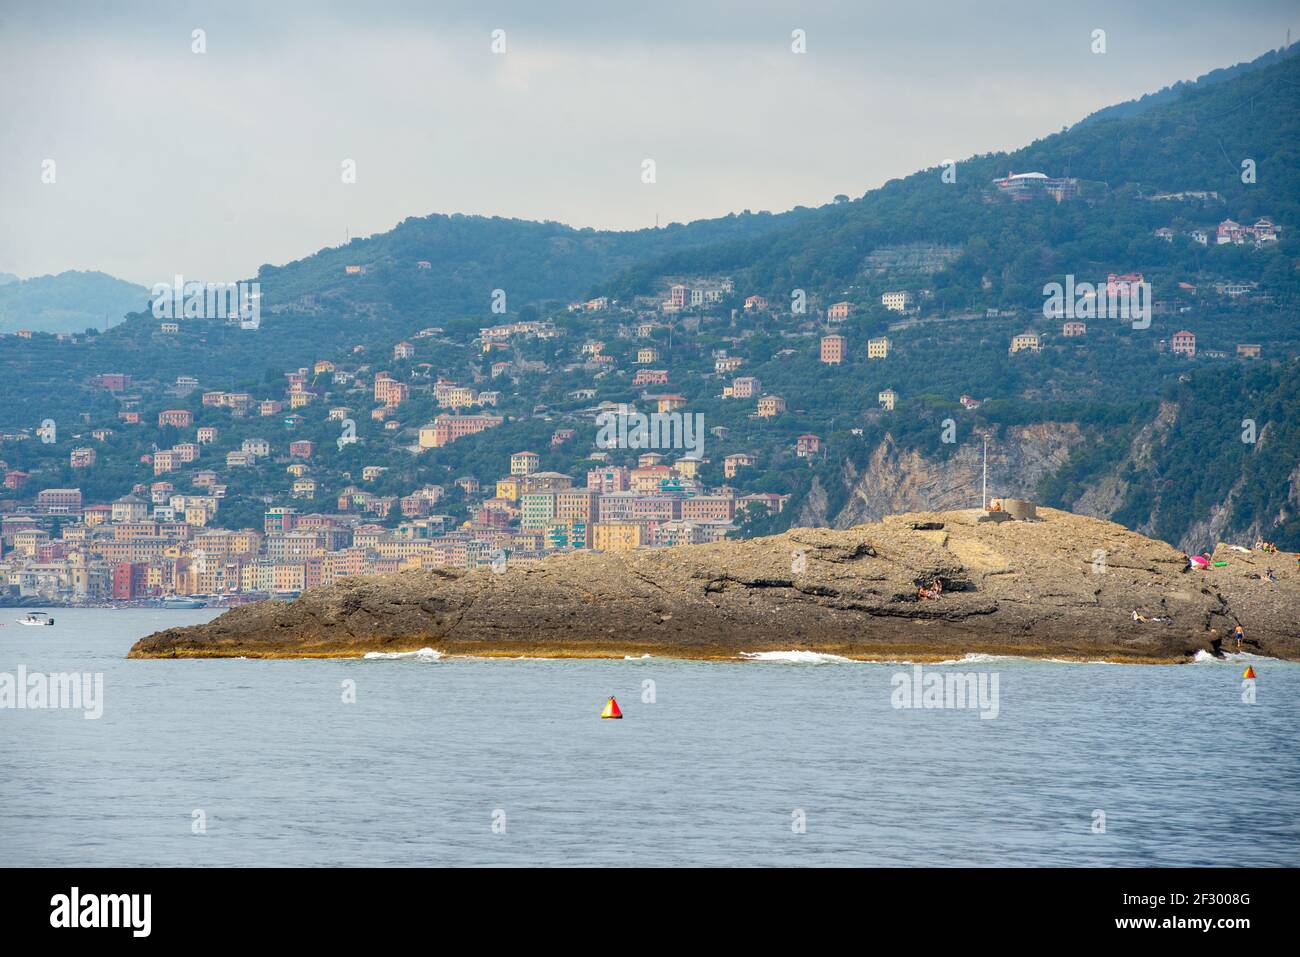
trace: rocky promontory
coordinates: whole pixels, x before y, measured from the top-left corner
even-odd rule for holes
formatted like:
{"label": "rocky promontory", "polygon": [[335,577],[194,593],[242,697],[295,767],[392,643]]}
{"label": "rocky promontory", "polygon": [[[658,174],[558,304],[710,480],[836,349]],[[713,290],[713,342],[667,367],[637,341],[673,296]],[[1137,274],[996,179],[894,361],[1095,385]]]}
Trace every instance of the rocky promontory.
{"label": "rocky promontory", "polygon": [[292,602],[269,601],[235,608],[204,625],[168,629],[139,640],[129,652],[132,658],[209,657],[342,657],[433,648],[446,654],[561,657],[616,657],[647,654],[699,658],[733,658],[745,653],[802,649],[865,659],[939,660],[974,653],[1142,662],[1186,662],[1200,650],[1215,654],[1236,649],[1230,632],[1240,622],[1250,652],[1300,661],[1300,578],[1295,555],[1246,552],[1220,545],[1210,570],[1189,570],[1183,553],[1118,525],[1050,509],[1038,509],[1036,521],[990,521],[982,510],[906,514],[843,530],[802,528],[760,539],[617,553],[573,553],[497,572],[436,569],[350,579],[309,591]]}

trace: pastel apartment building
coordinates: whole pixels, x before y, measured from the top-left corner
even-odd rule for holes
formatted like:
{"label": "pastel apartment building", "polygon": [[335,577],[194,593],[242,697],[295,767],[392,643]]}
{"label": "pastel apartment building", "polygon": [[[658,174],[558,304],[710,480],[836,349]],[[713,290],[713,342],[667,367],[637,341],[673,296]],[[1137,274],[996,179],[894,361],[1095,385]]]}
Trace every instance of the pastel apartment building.
{"label": "pastel apartment building", "polygon": [[845,357],[847,339],[842,335],[829,335],[821,338],[820,343],[820,362],[829,365],[838,365],[842,363]]}
{"label": "pastel apartment building", "polygon": [[808,433],[798,436],[796,443],[795,450],[796,456],[800,458],[812,458],[820,451],[820,437],[814,434]]}
{"label": "pastel apartment building", "polygon": [[444,414],[437,415],[433,422],[420,428],[419,433],[419,444],[421,448],[441,448],[467,436],[501,425],[505,419],[501,416],[483,414],[473,415]]}
{"label": "pastel apartment building", "polygon": [[1073,321],[1068,321],[1063,324],[1062,331],[1063,336],[1068,337],[1077,337],[1086,335],[1086,322],[1075,320]]}
{"label": "pastel apartment building", "polygon": [[753,398],[761,393],[762,387],[761,382],[757,377],[738,377],[733,380],[731,391],[731,398],[744,399]]}
{"label": "pastel apartment building", "polygon": [[851,315],[852,309],[852,304],[846,301],[842,301],[832,304],[827,311],[827,319],[832,322],[845,320]]}
{"label": "pastel apartment building", "polygon": [[887,309],[902,313],[912,304],[912,298],[909,292],[903,291],[887,291],[882,295],[881,300],[882,305]]}
{"label": "pastel apartment building", "polygon": [[592,548],[598,551],[620,552],[628,551],[641,547],[649,541],[649,531],[644,524],[635,522],[600,522],[593,525]]}
{"label": "pastel apartment building", "polygon": [[1192,332],[1184,330],[1176,333],[1172,336],[1171,347],[1173,354],[1185,356],[1189,358],[1196,357],[1196,337]]}
{"label": "pastel apartment building", "polygon": [[758,400],[757,407],[757,416],[761,418],[768,418],[777,416],[785,412],[786,408],[786,402],[781,396],[763,396]]}
{"label": "pastel apartment building", "polygon": [[894,410],[897,399],[897,394],[891,387],[878,393],[878,401],[882,408],[888,411]]}
{"label": "pastel apartment building", "polygon": [[867,356],[869,360],[878,359],[884,359],[888,357],[891,346],[891,341],[886,337],[876,337],[868,340]]}
{"label": "pastel apartment building", "polygon": [[734,453],[724,457],[724,476],[729,479],[735,477],[741,468],[753,467],[754,461],[754,457],[746,453]]}
{"label": "pastel apartment building", "polygon": [[630,487],[630,470],[624,466],[613,466],[588,470],[587,477],[587,488],[605,494],[628,491]]}
{"label": "pastel apartment building", "polygon": [[391,376],[388,372],[381,372],[376,375],[373,388],[374,401],[381,403],[386,407],[396,407],[408,399],[409,393],[407,385]]}
{"label": "pastel apartment building", "polygon": [[1276,242],[1280,228],[1267,218],[1261,218],[1252,226],[1244,226],[1230,219],[1223,220],[1216,229],[1216,245],[1243,245],[1252,241],[1257,245]]}
{"label": "pastel apartment building", "polygon": [[183,428],[188,427],[192,424],[192,413],[187,410],[164,410],[159,413],[158,418],[158,426],[171,426]]}
{"label": "pastel apartment building", "polygon": [[1039,335],[1033,332],[1027,332],[1013,336],[1008,352],[1013,354],[1022,351],[1039,351],[1041,347],[1041,341]]}
{"label": "pastel apartment building", "polygon": [[524,451],[512,454],[510,462],[510,471],[512,476],[520,476],[529,475],[538,471],[540,462],[540,454],[530,451]]}

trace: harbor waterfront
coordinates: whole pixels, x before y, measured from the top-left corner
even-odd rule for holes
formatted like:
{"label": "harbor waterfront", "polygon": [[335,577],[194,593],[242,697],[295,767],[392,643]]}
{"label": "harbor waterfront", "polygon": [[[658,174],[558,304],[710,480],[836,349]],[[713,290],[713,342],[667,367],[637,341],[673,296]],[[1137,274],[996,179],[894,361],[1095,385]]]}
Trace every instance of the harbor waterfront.
{"label": "harbor waterfront", "polygon": [[[1294,759],[1300,664],[1243,654],[1179,665],[1088,664],[976,656],[924,666],[924,673],[978,680],[981,700],[962,708],[925,700],[916,664],[838,661],[822,654],[774,653],[737,661],[476,659],[426,653],[334,660],[127,660],[130,645],[151,632],[212,619],[215,609],[58,609],[55,627],[21,628],[13,622],[28,609],[0,611],[0,692],[8,675],[103,676],[98,719],[72,708],[0,707],[0,865],[871,865],[994,866],[1039,865],[1300,866],[1300,767]],[[602,722],[599,714],[613,695],[625,719]]]}

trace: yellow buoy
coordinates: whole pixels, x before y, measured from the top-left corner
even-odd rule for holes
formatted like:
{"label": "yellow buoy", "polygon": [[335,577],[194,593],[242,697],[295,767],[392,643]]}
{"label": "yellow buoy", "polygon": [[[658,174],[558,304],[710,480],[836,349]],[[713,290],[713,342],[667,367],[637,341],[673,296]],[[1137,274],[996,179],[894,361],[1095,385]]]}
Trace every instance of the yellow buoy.
{"label": "yellow buoy", "polygon": [[610,696],[604,709],[601,715],[601,719],[622,719],[623,716],[614,697]]}
{"label": "yellow buoy", "polygon": [[1245,670],[1243,677],[1245,679],[1255,679],[1256,677],[1253,667],[1249,666]]}

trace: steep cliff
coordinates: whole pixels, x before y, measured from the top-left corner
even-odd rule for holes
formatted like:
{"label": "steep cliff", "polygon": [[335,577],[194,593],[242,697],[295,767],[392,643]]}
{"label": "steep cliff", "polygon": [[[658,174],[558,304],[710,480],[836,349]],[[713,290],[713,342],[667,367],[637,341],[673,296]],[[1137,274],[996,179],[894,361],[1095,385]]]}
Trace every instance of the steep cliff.
{"label": "steep cliff", "polygon": [[[900,449],[890,435],[873,450],[866,468],[858,475],[848,474],[851,480],[849,500],[832,521],[836,529],[911,511],[959,509],[981,505],[983,465],[983,443],[967,443],[956,449],[946,461],[928,458],[917,451]],[[1006,429],[1003,438],[989,446],[989,495],[1033,499],[1041,479],[1059,469],[1083,438],[1075,423],[1043,423]]]}

